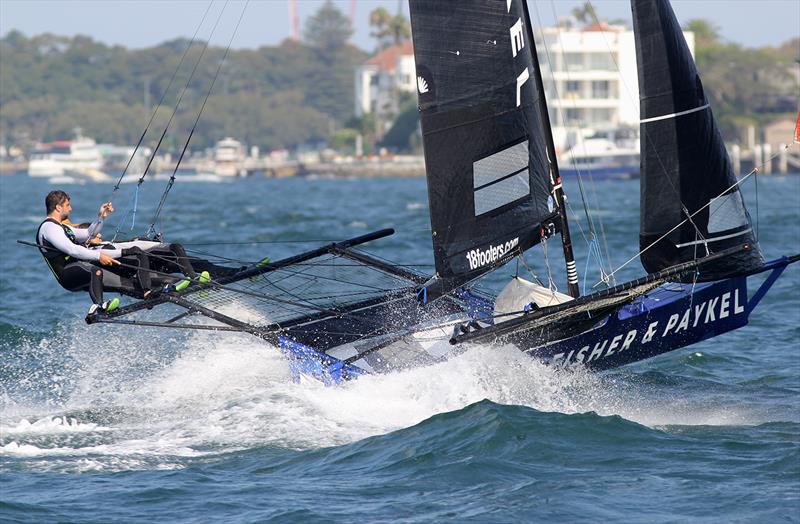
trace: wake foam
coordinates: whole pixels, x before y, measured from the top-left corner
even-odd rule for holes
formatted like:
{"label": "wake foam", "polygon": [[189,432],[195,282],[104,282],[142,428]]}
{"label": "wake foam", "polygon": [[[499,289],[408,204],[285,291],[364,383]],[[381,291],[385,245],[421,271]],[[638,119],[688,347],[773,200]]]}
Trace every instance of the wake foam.
{"label": "wake foam", "polygon": [[21,435],[90,432],[105,429],[93,423],[81,423],[76,418],[64,416],[62,417],[55,416],[53,417],[47,417],[31,422],[24,418],[19,421],[13,426],[5,426],[0,423],[0,435]]}
{"label": "wake foam", "polygon": [[[595,412],[602,416],[615,415],[652,427],[718,424],[729,425],[760,424],[766,415],[746,406],[726,406],[723,394],[715,401],[710,394],[682,396],[680,384],[659,382],[631,372],[599,375],[580,370],[558,370],[538,363],[511,346],[477,345],[450,360],[426,367],[363,377],[338,387],[327,387],[311,378],[294,383],[288,365],[277,350],[251,336],[208,332],[170,332],[77,324],[57,343],[51,341],[50,352],[38,348],[38,356],[56,367],[44,382],[49,393],[37,403],[25,398],[4,407],[0,437],[3,455],[24,456],[62,455],[91,456],[93,469],[151,467],[155,464],[182,464],[168,457],[196,457],[264,446],[303,449],[338,445],[411,426],[439,413],[456,411],[485,399],[500,404],[529,406],[539,411],[569,414]],[[103,437],[75,439],[77,433]]]}

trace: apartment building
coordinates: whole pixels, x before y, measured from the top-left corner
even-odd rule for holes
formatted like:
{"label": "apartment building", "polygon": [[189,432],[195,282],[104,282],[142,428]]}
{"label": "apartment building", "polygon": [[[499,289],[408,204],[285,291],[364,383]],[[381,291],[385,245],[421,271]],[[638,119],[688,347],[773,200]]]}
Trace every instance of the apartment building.
{"label": "apartment building", "polygon": [[[614,26],[603,23],[576,28],[573,19],[567,19],[555,27],[543,28],[536,33],[538,55],[543,77],[556,147],[563,150],[575,143],[579,133],[585,135],[594,131],[625,127],[639,128],[639,96],[634,35],[632,31],[623,26]],[[694,33],[684,32],[690,51],[694,54]]]}
{"label": "apartment building", "polygon": [[[626,27],[602,23],[578,27],[574,19],[568,18],[559,22],[559,26],[543,28],[535,32],[536,45],[544,82],[556,148],[563,151],[576,143],[579,136],[589,135],[594,132],[618,128],[638,128],[639,120],[638,85],[634,36],[632,31]],[[410,42],[385,49],[355,69],[355,114],[359,116],[377,111],[383,115],[397,113],[398,91],[414,92],[416,88],[413,48]],[[690,51],[694,54],[694,33],[684,32]]]}

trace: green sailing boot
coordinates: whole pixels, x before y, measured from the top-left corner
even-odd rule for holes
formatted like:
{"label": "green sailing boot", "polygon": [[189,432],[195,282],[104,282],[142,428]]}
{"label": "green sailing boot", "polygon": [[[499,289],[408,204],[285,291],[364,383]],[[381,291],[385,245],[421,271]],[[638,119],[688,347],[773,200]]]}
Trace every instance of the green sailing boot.
{"label": "green sailing boot", "polygon": [[106,313],[110,313],[118,308],[120,304],[120,299],[116,297],[111,300],[103,303],[102,308]]}
{"label": "green sailing boot", "polygon": [[[270,257],[264,257],[255,264],[254,267],[259,267],[267,264],[271,261]],[[262,276],[260,275],[257,275],[250,277],[249,280],[255,282]]]}

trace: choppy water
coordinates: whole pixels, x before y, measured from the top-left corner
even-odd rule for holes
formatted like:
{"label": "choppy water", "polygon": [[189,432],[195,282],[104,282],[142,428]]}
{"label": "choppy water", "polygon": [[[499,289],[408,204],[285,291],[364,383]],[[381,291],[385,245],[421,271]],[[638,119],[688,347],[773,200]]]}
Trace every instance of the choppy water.
{"label": "choppy water", "polygon": [[[15,244],[16,239],[30,240],[40,219],[48,181],[0,176],[0,218],[3,224],[0,275],[0,520],[30,522],[180,521],[185,522],[236,521],[479,522],[609,520],[625,521],[792,522],[800,520],[800,269],[791,266],[755,312],[747,328],[633,366],[600,375],[554,371],[530,360],[511,347],[482,346],[434,367],[364,378],[336,389],[313,382],[292,383],[288,368],[274,349],[251,337],[84,325],[87,297],[57,288],[35,249]],[[178,181],[164,216],[168,238],[244,261],[285,256],[327,239],[339,239],[394,225],[399,232],[370,250],[401,263],[431,264],[424,180],[247,180],[215,184]],[[769,258],[800,251],[800,177],[771,177],[758,182],[761,245]],[[638,182],[598,182],[591,197],[599,203],[613,261],[618,265],[636,253],[638,223]],[[72,194],[76,218],[90,217],[111,187],[90,184],[63,188]],[[146,226],[164,182],[145,183],[137,223]],[[290,239],[310,242],[201,246],[209,242],[269,242]],[[642,272],[636,262],[620,272],[623,279]],[[120,216],[132,186],[125,186],[117,202]],[[540,257],[531,256],[535,269],[544,272]],[[580,200],[576,188],[567,186],[574,202]],[[579,261],[587,250],[579,244]]]}

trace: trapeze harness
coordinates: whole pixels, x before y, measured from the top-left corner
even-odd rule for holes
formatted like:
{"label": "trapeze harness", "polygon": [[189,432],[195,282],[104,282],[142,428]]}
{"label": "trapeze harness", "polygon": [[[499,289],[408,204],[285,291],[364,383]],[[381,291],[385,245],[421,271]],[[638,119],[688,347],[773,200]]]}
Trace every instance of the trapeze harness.
{"label": "trapeze harness", "polygon": [[81,260],[62,252],[43,236],[40,238],[42,227],[49,222],[53,223],[62,228],[65,235],[73,244],[78,245],[74,231],[68,226],[48,217],[40,225],[36,234],[36,239],[39,249],[52,273],[63,288],[69,291],[87,290],[94,304],[99,304],[103,302],[103,273],[101,269],[95,266],[90,262]]}
{"label": "trapeze harness", "polygon": [[63,273],[65,266],[73,259],[68,255],[64,254],[45,238],[42,238],[40,244],[40,234],[42,226],[48,222],[54,223],[62,228],[65,234],[70,241],[77,244],[75,235],[72,229],[68,226],[59,222],[52,218],[47,218],[38,227],[35,238],[35,242],[39,245],[38,249],[43,256],[48,266],[55,277],[64,288],[69,289],[62,280]]}

